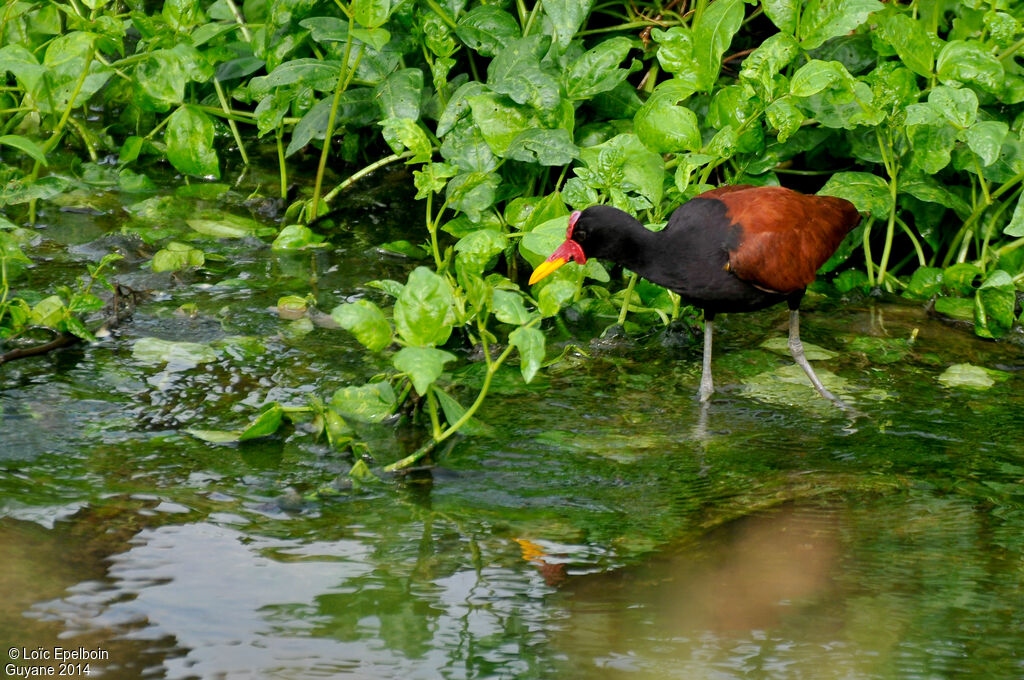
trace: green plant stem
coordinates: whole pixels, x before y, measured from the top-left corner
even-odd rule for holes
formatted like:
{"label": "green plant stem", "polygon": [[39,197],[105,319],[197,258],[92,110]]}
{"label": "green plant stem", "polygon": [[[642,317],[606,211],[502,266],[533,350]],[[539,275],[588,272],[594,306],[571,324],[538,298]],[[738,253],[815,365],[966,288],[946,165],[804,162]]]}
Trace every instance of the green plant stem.
{"label": "green plant stem", "polygon": [[252,39],[252,35],[241,12],[233,0],[225,0],[225,1],[241,31],[245,41],[251,43]]}
{"label": "green plant stem", "polygon": [[[352,31],[354,27],[354,20],[350,15],[348,25],[348,30],[342,65],[332,101],[314,185],[314,190],[309,213],[311,222],[317,218],[318,213],[323,180],[335,125],[341,96],[346,88],[352,44]],[[363,47],[360,47],[360,57],[361,57]]]}
{"label": "green plant stem", "polygon": [[[432,213],[433,192],[429,192],[426,198],[426,214],[425,219],[430,237],[431,249],[435,262],[435,269],[440,271],[442,267],[442,258],[440,253],[437,235],[437,223]],[[444,204],[438,214],[438,221],[444,209]]]}
{"label": "green plant stem", "polygon": [[434,0],[426,0],[427,6],[431,8],[453,32],[457,29],[457,24],[439,4]]}
{"label": "green plant stem", "polygon": [[[458,419],[410,455],[385,467],[384,472],[392,472],[406,468],[415,463],[430,452],[438,445],[453,435],[473,417],[482,404],[488,393],[493,377],[514,349],[514,345],[508,345],[497,358],[487,361],[487,370],[479,392],[475,400]],[[523,327],[529,328],[538,324],[541,318],[536,318]],[[485,342],[484,333],[481,333],[482,342]]]}
{"label": "green plant stem", "polygon": [[534,6],[527,19],[523,32],[524,37],[528,36],[538,12],[542,5],[541,0],[536,0]]}
{"label": "green plant stem", "polygon": [[95,48],[91,48],[85,60],[85,65],[77,81],[67,106],[63,113],[61,118],[49,139],[44,143],[43,147],[44,153],[49,153],[55,148],[61,137],[75,104],[75,101],[80,93],[85,81],[89,74],[89,70],[95,54]]}
{"label": "green plant stem", "polygon": [[76,118],[73,117],[68,119],[68,125],[69,125],[77,130],[80,138],[85,146],[88,154],[93,162],[98,162],[99,160],[98,154],[94,145],[90,141],[87,131]]}
{"label": "green plant stem", "polygon": [[870,244],[870,236],[871,228],[875,218],[868,218],[864,226],[862,242],[865,261],[865,267],[870,287],[876,286],[876,281],[874,273],[874,268]]}
{"label": "green plant stem", "polygon": [[432,427],[432,434],[434,439],[437,440],[441,433],[441,427],[437,407],[436,397],[434,395],[433,389],[429,389],[427,396],[428,410]]}
{"label": "green plant stem", "polygon": [[645,20],[641,21],[633,21],[627,22],[613,26],[597,28],[579,31],[575,36],[582,37],[612,32],[631,31],[640,28],[652,27],[665,28],[680,24],[683,22],[670,22],[660,21]]}
{"label": "green plant stem", "polygon": [[389,164],[412,157],[415,153],[411,151],[407,151],[400,154],[393,154],[374,162],[354,173],[348,178],[342,182],[323,197],[323,202],[330,204],[338,194],[371,173]]}
{"label": "green plant stem", "polygon": [[898,217],[895,218],[897,222],[911,240],[918,259],[919,265],[922,267],[927,266],[927,259],[924,254],[922,247],[919,240],[907,224],[903,220]]}
{"label": "green plant stem", "polygon": [[998,60],[1002,61],[1012,56],[1018,52],[1024,45],[1024,38],[1022,38],[1009,47],[996,57]]}
{"label": "green plant stem", "polygon": [[[950,243],[950,247],[942,263],[943,268],[950,266],[960,245],[968,238],[974,224],[988,207],[987,205],[975,205],[974,209]],[[1005,182],[996,189],[991,192],[991,199],[995,201],[1008,191],[1017,187],[1024,179],[1024,172],[1021,172]]]}
{"label": "green plant stem", "polygon": [[[235,121],[232,117],[227,116],[228,125],[238,147],[240,157],[245,165],[249,165],[249,161],[246,150]],[[225,115],[231,112],[230,106],[223,89],[218,79],[215,76],[212,80],[213,85]]]}
{"label": "green plant stem", "polygon": [[617,324],[621,326],[625,323],[626,318],[630,301],[637,281],[638,275],[634,272],[630,278],[626,288],[624,298],[622,303],[617,321]]}
{"label": "green plant stem", "polygon": [[279,125],[275,131],[277,155],[279,164],[280,186],[280,195],[283,200],[287,197],[287,169],[285,153],[285,149],[283,143],[283,128]]}

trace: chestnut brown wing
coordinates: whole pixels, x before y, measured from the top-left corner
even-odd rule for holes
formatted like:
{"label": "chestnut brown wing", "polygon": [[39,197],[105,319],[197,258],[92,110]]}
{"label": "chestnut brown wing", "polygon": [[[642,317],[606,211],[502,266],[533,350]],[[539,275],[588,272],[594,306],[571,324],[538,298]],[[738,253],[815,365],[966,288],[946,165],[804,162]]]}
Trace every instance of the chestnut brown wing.
{"label": "chestnut brown wing", "polygon": [[[860,217],[853,205],[846,200],[827,196],[806,195],[781,187],[730,187],[730,191],[715,190],[702,196],[719,199],[726,205],[728,219],[740,228],[739,244],[729,252],[729,269],[738,277],[760,288],[781,293],[790,293],[806,287],[814,278],[817,271],[836,250],[844,238],[859,222]],[[721,192],[714,196],[707,195],[715,192]]]}

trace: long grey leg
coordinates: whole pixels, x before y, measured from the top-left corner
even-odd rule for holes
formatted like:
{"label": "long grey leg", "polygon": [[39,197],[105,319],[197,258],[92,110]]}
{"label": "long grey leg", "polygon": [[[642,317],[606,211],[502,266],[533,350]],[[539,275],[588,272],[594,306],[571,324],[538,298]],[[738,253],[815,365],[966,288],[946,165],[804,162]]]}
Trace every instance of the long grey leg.
{"label": "long grey leg", "polygon": [[790,311],[789,324],[789,335],[788,346],[795,361],[804,371],[819,394],[843,409],[849,409],[849,406],[839,399],[823,386],[805,356],[804,349],[799,336],[799,311],[794,309]]}
{"label": "long grey leg", "polygon": [[712,318],[705,318],[705,332],[701,382],[700,389],[700,400],[703,404],[709,401],[714,390],[711,369],[712,347],[713,323]]}

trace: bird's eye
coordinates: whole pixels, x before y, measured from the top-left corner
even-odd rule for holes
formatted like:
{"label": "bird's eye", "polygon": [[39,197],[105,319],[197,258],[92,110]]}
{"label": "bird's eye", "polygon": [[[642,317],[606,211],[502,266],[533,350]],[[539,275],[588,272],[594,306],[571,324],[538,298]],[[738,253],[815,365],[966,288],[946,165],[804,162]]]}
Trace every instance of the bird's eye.
{"label": "bird's eye", "polygon": [[577,242],[581,242],[586,239],[586,231],[577,227],[573,233],[573,239],[577,241]]}

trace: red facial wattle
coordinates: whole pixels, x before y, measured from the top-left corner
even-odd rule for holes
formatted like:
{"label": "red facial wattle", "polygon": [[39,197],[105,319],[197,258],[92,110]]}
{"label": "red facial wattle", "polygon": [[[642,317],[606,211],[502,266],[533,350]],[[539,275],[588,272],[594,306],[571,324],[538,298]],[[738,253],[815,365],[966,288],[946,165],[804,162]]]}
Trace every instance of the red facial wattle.
{"label": "red facial wattle", "polygon": [[540,265],[534,271],[529,281],[531,285],[542,279],[571,260],[581,264],[585,264],[587,259],[581,246],[572,237],[575,226],[580,216],[580,211],[575,211],[570,215],[566,235],[566,240]]}

